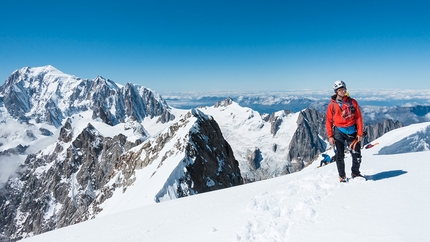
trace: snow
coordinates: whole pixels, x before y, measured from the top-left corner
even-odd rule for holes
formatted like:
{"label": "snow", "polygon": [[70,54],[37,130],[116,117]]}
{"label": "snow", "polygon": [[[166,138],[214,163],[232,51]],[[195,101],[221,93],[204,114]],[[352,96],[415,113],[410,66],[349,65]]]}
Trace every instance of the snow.
{"label": "snow", "polygon": [[55,216],[56,213],[61,210],[62,206],[62,204],[57,202],[56,201],[52,193],[51,193],[49,197],[49,201],[47,207],[48,207],[45,212],[44,219],[48,219],[53,216]]}
{"label": "snow", "polygon": [[[335,165],[331,164],[317,169],[318,160],[299,172],[258,182],[155,204],[143,204],[139,207],[127,208],[123,207],[119,212],[107,214],[101,217],[25,239],[24,241],[64,241],[153,241],[333,241],[376,241],[380,242],[407,241],[429,241],[428,220],[430,213],[430,195],[428,191],[430,163],[428,158],[430,151],[385,155],[378,155],[379,150],[415,133],[426,130],[430,123],[424,123],[404,127],[390,132],[373,142],[380,142],[376,147],[362,150],[363,160],[360,171],[368,177],[368,181],[357,179],[352,180],[348,183],[339,183]],[[129,198],[142,196],[142,190],[138,187],[128,190]],[[351,166],[351,159],[347,155],[346,162],[347,169]]]}
{"label": "snow", "polygon": [[236,101],[229,105],[217,107],[207,107],[201,108],[201,111],[214,117],[218,124],[226,141],[230,144],[233,150],[235,157],[238,161],[242,176],[247,179],[252,180],[261,180],[261,173],[257,174],[249,161],[252,153],[258,148],[265,157],[259,164],[260,168],[257,172],[268,173],[262,175],[264,177],[274,177],[284,173],[285,167],[285,162],[289,149],[289,145],[297,128],[297,122],[300,112],[286,114],[282,111],[275,112],[274,116],[281,120],[279,130],[274,134],[271,133],[271,122],[262,120],[267,115],[261,115],[257,112],[249,108],[241,107]]}

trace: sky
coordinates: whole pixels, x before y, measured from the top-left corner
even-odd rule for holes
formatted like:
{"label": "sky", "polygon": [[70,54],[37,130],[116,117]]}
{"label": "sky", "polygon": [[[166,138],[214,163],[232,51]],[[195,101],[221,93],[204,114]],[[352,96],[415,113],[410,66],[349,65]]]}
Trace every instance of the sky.
{"label": "sky", "polygon": [[370,88],[413,89],[429,88],[430,75],[430,19],[428,15],[429,1],[308,1],[243,1],[199,1],[195,0],[175,1],[166,0],[156,1],[55,1],[47,0],[35,1],[24,0],[20,1],[3,1],[0,5],[0,84],[4,82],[14,70],[27,66],[32,67],[51,65],[65,73],[92,80],[99,75],[121,84],[130,83],[142,85],[161,93],[191,91],[274,91],[298,89],[331,89],[334,80],[343,79],[350,89]]}
{"label": "sky", "polygon": [[[428,140],[424,151],[414,152],[412,146],[403,153],[382,155],[378,153],[386,147],[394,147],[406,137],[413,136],[419,132],[428,133],[430,123],[421,123],[394,130],[375,140],[378,144],[369,149],[363,149],[361,171],[367,179],[350,179],[348,183],[339,183],[335,164],[329,164],[318,169],[319,162],[314,162],[301,171],[292,174],[257,182],[155,204],[147,205],[110,214],[23,240],[27,242],[86,241],[100,242],[117,241],[150,241],[154,242],[175,241],[236,241],[240,242],[269,241],[364,241],[375,242],[428,241],[428,218],[430,214],[428,185],[430,178],[427,174],[430,168]],[[347,156],[345,162],[348,169],[351,165],[351,158]],[[125,193],[140,191],[131,187]]]}

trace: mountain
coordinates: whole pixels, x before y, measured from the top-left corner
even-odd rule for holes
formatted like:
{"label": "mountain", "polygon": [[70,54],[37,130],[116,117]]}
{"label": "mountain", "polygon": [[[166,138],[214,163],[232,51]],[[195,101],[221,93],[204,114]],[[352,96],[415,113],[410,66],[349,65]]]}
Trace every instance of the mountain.
{"label": "mountain", "polygon": [[[166,102],[155,92],[147,88],[129,83],[124,86],[119,85],[110,80],[99,76],[93,80],[85,80],[62,72],[51,66],[29,68],[27,67],[14,71],[0,88],[0,155],[3,161],[0,165],[9,168],[4,170],[12,170],[24,161],[26,156],[45,148],[56,140],[59,129],[67,118],[77,114],[89,116],[90,119],[99,120],[111,126],[134,121],[141,123],[145,120],[153,120],[161,127],[175,118]],[[6,176],[2,170],[0,174],[0,185],[5,182]]]}
{"label": "mountain", "polygon": [[93,80],[85,80],[63,73],[51,66],[45,66],[36,68],[23,68],[12,73],[12,74],[0,88],[0,92],[3,99],[3,103],[4,107],[12,118],[20,120],[33,120],[37,123],[47,123],[59,128],[65,118],[77,113],[89,110],[92,111],[93,118],[101,118],[106,124],[114,125],[132,118],[140,122],[146,117],[152,118],[159,115],[159,122],[164,122],[174,119],[169,112],[169,108],[166,102],[162,100],[158,94],[144,87],[131,84],[121,87],[112,81],[99,76]]}
{"label": "mountain", "polygon": [[[237,92],[185,93],[167,93],[163,95],[166,101],[173,107],[186,109],[198,106],[210,106],[217,101],[229,98],[241,106],[250,108],[260,113],[272,113],[281,110],[288,110],[295,113],[307,108],[312,108],[323,114],[326,112],[328,102],[332,94],[332,90],[291,90],[289,91],[241,93]],[[361,107],[365,125],[374,125],[385,122],[386,119],[390,119],[395,122],[399,122],[404,125],[430,121],[430,100],[425,90],[353,90],[352,96],[357,99]]]}
{"label": "mountain", "polygon": [[[413,149],[404,149],[403,154],[378,154],[386,147],[392,147],[406,137],[420,137],[424,134],[429,135],[430,123],[419,123],[391,131],[374,141],[380,144],[370,149],[364,149],[361,170],[367,177],[368,181],[354,179],[345,184],[338,182],[336,168],[331,164],[317,169],[317,161],[308,166],[301,171],[288,175],[213,192],[157,204],[145,205],[36,236],[23,240],[28,242],[71,241],[154,241],[353,241],[389,242],[398,241],[427,241],[430,196],[426,189],[430,179],[426,172],[430,169],[428,160],[429,150],[417,152]],[[428,139],[420,139],[417,143],[426,143],[428,148]],[[351,164],[350,157],[346,158],[348,168]]]}
{"label": "mountain", "polygon": [[[92,219],[106,216],[132,208],[153,204],[267,179],[297,172],[309,165],[327,150],[324,114],[309,108],[296,112],[282,110],[263,115],[252,109],[241,106],[231,99],[217,101],[215,105],[184,110],[170,107],[162,97],[153,91],[141,86],[130,84],[122,86],[100,76],[92,80],[85,80],[63,73],[51,66],[31,68],[23,68],[14,72],[0,88],[0,133],[0,212],[5,215],[0,218],[0,239],[16,240]],[[388,121],[381,126],[369,127],[369,133],[375,138],[399,126]]]}

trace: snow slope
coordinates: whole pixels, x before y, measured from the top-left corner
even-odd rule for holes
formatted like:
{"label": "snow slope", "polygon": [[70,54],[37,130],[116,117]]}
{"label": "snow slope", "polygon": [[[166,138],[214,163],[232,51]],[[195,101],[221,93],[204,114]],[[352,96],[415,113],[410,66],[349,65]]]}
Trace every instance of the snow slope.
{"label": "snow slope", "polygon": [[[419,131],[426,130],[430,123],[422,123],[401,128],[390,132],[378,139],[379,145],[363,151],[362,173],[368,176],[368,181],[354,179],[345,184],[338,182],[336,167],[333,163],[317,169],[318,161],[299,172],[267,180],[156,204],[144,206],[101,217],[75,225],[53,231],[24,240],[29,241],[163,241],[379,241],[430,241],[430,234],[428,230],[428,219],[430,215],[430,194],[427,186],[430,182],[429,169],[430,171],[429,151],[389,155],[378,155],[379,150]],[[351,159],[347,156],[346,163],[347,168],[351,166]]]}

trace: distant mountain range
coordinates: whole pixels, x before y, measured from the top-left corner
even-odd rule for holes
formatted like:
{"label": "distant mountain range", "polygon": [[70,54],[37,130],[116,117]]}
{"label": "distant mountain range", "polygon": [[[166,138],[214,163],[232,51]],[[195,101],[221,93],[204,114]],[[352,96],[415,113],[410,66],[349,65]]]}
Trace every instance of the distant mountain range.
{"label": "distant mountain range", "polygon": [[[199,106],[209,106],[218,101],[230,98],[241,106],[250,108],[261,113],[270,113],[282,110],[287,110],[293,112],[298,112],[307,108],[312,108],[321,113],[325,113],[332,91],[292,90],[293,91],[263,92],[219,92],[197,93],[167,93],[163,94],[163,98],[168,102],[170,106],[187,109]],[[352,96],[357,100],[362,108],[365,124],[372,125],[383,122],[387,119],[392,119],[400,122],[405,125],[421,122],[425,122],[430,120],[430,90],[353,90]]]}
{"label": "distant mountain range", "polygon": [[[298,171],[318,158],[321,153],[328,150],[324,125],[325,117],[314,102],[303,99],[294,100],[294,105],[305,105],[298,111],[280,110],[265,113],[240,105],[246,101],[228,98],[215,100],[211,105],[181,109],[172,107],[158,93],[145,87],[129,83],[123,86],[99,76],[92,80],[83,79],[63,73],[51,66],[32,68],[26,67],[14,72],[0,88],[0,212],[6,216],[0,217],[0,240],[16,240],[115,212],[119,210],[174,199],[283,175]],[[398,108],[376,113],[364,110],[375,123],[366,127],[368,133],[366,143],[391,130],[402,126],[401,122],[386,118],[390,116],[418,122],[427,117],[428,109],[425,105],[406,109]],[[139,193],[126,191],[139,189]]]}

